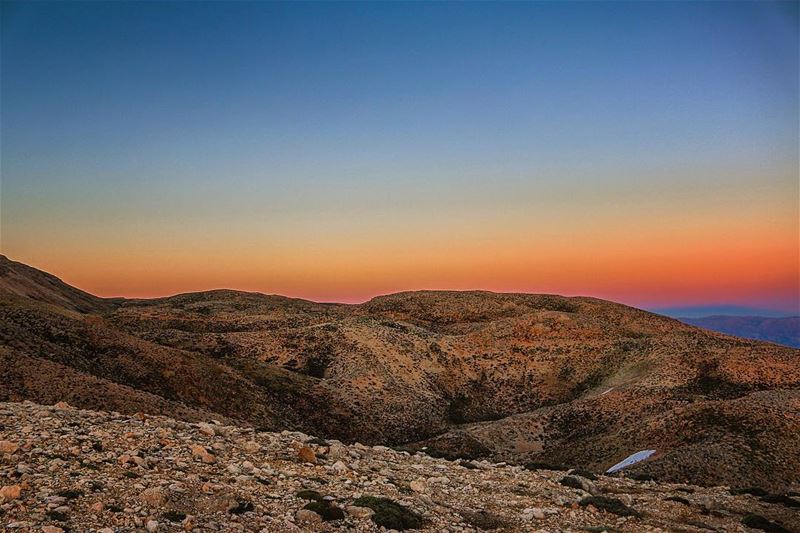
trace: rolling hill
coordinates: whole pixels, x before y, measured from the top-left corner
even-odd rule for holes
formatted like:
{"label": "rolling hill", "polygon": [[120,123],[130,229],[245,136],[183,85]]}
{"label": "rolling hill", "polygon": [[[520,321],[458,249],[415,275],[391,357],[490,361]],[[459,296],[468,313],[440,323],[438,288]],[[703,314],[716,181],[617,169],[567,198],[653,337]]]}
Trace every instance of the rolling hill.
{"label": "rolling hill", "polygon": [[213,419],[263,430],[295,429],[326,438],[407,448],[447,457],[487,458],[520,464],[577,467],[601,472],[636,451],[655,448],[657,454],[625,471],[666,481],[789,489],[800,480],[800,351],[791,348],[714,333],[669,318],[603,300],[546,295],[424,291],[386,295],[358,305],[324,304],[264,294],[219,290],[154,299],[100,299],[71,287],[50,275],[3,257],[0,261],[0,401],[65,402],[83,408],[159,414],[192,421]]}

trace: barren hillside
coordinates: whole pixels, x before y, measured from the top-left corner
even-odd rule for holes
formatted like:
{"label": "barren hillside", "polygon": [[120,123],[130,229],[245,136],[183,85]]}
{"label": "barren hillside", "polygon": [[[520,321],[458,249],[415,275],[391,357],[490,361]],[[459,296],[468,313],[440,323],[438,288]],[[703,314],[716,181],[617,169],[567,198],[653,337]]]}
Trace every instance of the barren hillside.
{"label": "barren hillside", "polygon": [[161,414],[193,421],[210,417],[267,430],[296,429],[328,438],[427,450],[432,455],[567,465],[601,472],[635,452],[655,448],[656,455],[630,469],[666,481],[702,484],[758,485],[771,490],[785,490],[800,480],[800,358],[798,350],[714,333],[630,307],[590,298],[479,292],[413,292],[380,297],[360,305],[321,304],[276,296],[221,290],[149,300],[97,299],[27,266],[2,258],[0,262],[0,398],[8,400],[65,401],[80,407]]}

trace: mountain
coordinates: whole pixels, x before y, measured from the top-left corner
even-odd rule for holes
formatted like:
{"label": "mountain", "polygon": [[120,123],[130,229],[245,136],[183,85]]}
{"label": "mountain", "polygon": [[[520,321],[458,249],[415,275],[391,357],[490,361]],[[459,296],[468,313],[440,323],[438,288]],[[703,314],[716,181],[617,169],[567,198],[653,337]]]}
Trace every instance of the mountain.
{"label": "mountain", "polygon": [[683,322],[707,329],[736,336],[772,342],[800,349],[800,316],[774,318],[758,316],[734,316],[716,315],[696,318],[679,318]]}
{"label": "mountain", "polygon": [[795,495],[763,493],[753,488],[742,491],[679,484],[667,485],[578,471],[564,472],[477,461],[451,461],[397,451],[381,446],[347,445],[294,432],[255,432],[250,428],[211,423],[190,424],[170,418],[77,410],[66,404],[43,406],[30,403],[0,403],[0,452],[4,461],[0,486],[0,530],[53,533],[68,531],[149,531],[251,531],[293,533],[304,531],[338,531],[372,533],[390,530],[531,532],[538,531],[614,531],[636,533],[647,531],[694,532],[797,531],[799,499]]}
{"label": "mountain", "polygon": [[644,311],[600,299],[482,292],[421,291],[382,296],[360,305],[323,304],[277,296],[221,289],[154,299],[99,299],[29,267],[2,257],[0,264],[0,401],[66,402],[82,408],[163,415],[190,421],[214,419],[260,430],[298,430],[325,438],[425,451],[432,455],[581,468],[601,472],[640,450],[655,449],[655,455],[624,470],[631,475],[650,476],[663,481],[789,489],[800,480],[800,350],[727,336]]}
{"label": "mountain", "polygon": [[700,318],[719,315],[726,316],[757,316],[773,318],[787,317],[791,314],[784,310],[780,310],[730,305],[709,305],[705,306],[693,306],[679,307],[657,308],[648,308],[652,312],[679,319],[686,318]]}

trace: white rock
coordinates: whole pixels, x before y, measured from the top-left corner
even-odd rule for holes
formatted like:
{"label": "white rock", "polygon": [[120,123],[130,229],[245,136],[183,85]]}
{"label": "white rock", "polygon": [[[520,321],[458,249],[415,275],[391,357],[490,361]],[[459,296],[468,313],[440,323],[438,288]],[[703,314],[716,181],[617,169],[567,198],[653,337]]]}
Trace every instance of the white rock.
{"label": "white rock", "polygon": [[409,488],[413,491],[418,493],[422,493],[427,490],[427,486],[425,481],[417,479],[409,483]]}
{"label": "white rock", "polygon": [[342,475],[348,472],[350,470],[349,469],[345,463],[341,461],[337,461],[331,466],[331,470],[337,474]]}
{"label": "white rock", "polygon": [[331,441],[328,451],[328,457],[334,460],[340,460],[349,457],[349,452],[346,446],[344,446],[341,442],[337,441]]}
{"label": "white rock", "polygon": [[212,436],[216,435],[216,431],[215,430],[210,424],[206,423],[199,423],[198,426],[199,431],[203,434],[208,436]]}
{"label": "white rock", "polygon": [[375,512],[371,509],[366,507],[354,506],[349,506],[346,508],[346,512],[353,517],[363,519],[371,517]]}

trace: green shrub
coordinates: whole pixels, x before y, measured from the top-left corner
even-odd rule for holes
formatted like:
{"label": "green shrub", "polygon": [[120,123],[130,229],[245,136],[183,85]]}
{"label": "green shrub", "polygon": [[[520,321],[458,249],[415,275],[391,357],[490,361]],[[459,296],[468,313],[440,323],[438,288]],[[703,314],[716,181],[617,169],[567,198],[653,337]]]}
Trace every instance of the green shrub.
{"label": "green shrub", "polygon": [[580,469],[573,469],[568,473],[575,476],[579,476],[592,481],[596,481],[598,479],[596,475],[592,472],[586,470]]}
{"label": "green shrub", "polygon": [[322,501],[323,497],[320,493],[314,490],[302,490],[298,492],[297,491],[296,496],[302,499],[313,501]]}
{"label": "green shrub", "polygon": [[181,512],[173,511],[166,511],[161,517],[171,522],[182,522],[186,518],[186,514]]}
{"label": "green shrub", "polygon": [[730,494],[735,495],[747,494],[759,497],[767,496],[768,492],[762,488],[758,487],[743,487],[741,488],[734,488],[729,490]]}
{"label": "green shrub", "polygon": [[785,507],[796,508],[800,507],[800,501],[783,494],[769,494],[760,498],[762,502],[773,504],[779,504],[785,506]]}
{"label": "green shrub", "polygon": [[461,511],[460,513],[466,522],[480,530],[493,530],[510,527],[509,526],[508,522],[493,513],[483,510],[477,511]]}
{"label": "green shrub", "polygon": [[523,465],[525,469],[534,471],[537,470],[565,471],[570,470],[570,467],[562,464],[554,464],[543,462],[532,461],[527,463]]}
{"label": "green shrub", "polygon": [[686,506],[691,506],[691,502],[688,500],[684,498],[677,496],[670,496],[665,498],[665,501],[670,501],[674,502],[679,503]]}
{"label": "green shrub", "polygon": [[376,513],[372,516],[372,520],[379,526],[400,531],[408,529],[417,529],[422,526],[423,520],[421,516],[408,508],[399,504],[388,498],[368,496],[362,496],[354,501],[354,505],[361,507],[366,507],[371,509]]}
{"label": "green shrub", "polygon": [[327,521],[340,520],[344,518],[344,512],[339,508],[325,501],[312,501],[304,506],[304,509],[310,510],[320,515],[323,521]]}
{"label": "green shrub", "polygon": [[789,530],[759,515],[749,514],[742,519],[742,524],[753,529],[757,529],[771,533],[791,533]]}
{"label": "green shrub", "polygon": [[602,496],[588,496],[579,501],[579,505],[583,506],[592,505],[597,508],[620,516],[639,516],[639,513],[635,510],[623,504],[621,500],[614,498]]}

